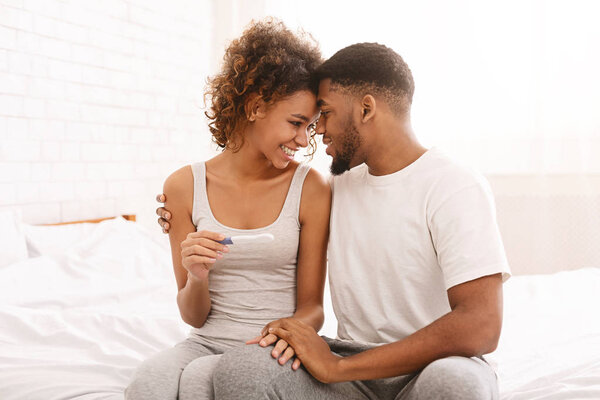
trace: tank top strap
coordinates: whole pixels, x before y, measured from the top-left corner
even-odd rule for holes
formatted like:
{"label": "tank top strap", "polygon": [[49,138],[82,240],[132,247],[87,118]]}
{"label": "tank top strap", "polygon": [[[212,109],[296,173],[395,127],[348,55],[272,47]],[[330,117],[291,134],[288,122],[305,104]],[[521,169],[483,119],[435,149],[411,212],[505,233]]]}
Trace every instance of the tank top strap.
{"label": "tank top strap", "polygon": [[194,183],[193,205],[192,210],[192,222],[196,225],[202,216],[210,215],[210,207],[208,203],[208,198],[206,188],[206,171],[205,162],[198,162],[191,165],[193,175]]}
{"label": "tank top strap", "polygon": [[[199,162],[191,165],[194,181],[194,188],[192,214],[192,220],[196,226],[199,220],[204,216],[212,214],[208,200],[206,185],[206,169],[205,162]],[[300,205],[301,195],[304,181],[310,169],[307,164],[300,163],[295,171],[281,212],[281,216],[285,216],[298,218]]]}
{"label": "tank top strap", "polygon": [[297,220],[299,214],[302,190],[305,179],[310,169],[309,165],[300,162],[294,173],[282,211],[282,215],[295,217]]}

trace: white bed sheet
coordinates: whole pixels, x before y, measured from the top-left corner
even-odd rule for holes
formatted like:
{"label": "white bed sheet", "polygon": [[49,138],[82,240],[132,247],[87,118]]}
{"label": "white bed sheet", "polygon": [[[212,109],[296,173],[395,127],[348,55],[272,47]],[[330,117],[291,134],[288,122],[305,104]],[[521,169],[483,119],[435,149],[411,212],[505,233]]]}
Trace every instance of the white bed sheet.
{"label": "white bed sheet", "polygon": [[513,276],[504,286],[504,325],[498,349],[486,358],[497,368],[502,400],[519,400],[600,399],[600,277],[600,268],[586,268],[578,270],[562,272],[550,275]]}
{"label": "white bed sheet", "polygon": [[[137,224],[116,220],[101,223],[65,253],[28,259],[0,269],[0,400],[101,399],[122,400],[123,391],[137,365],[151,355],[184,339],[190,329],[180,319],[175,300],[176,289],[166,237],[158,237]],[[545,276],[519,276],[511,278],[505,285],[505,316],[503,333],[499,348],[487,358],[498,370],[502,399],[600,399],[600,320],[597,309],[600,304],[600,268],[589,268]],[[329,308],[325,318],[333,317]]]}
{"label": "white bed sheet", "polygon": [[137,365],[145,358],[184,339],[190,329],[180,319],[176,304],[176,285],[172,271],[168,241],[158,239],[138,225],[121,220],[100,223],[90,236],[82,238],[78,245],[61,255],[39,257],[20,262],[0,270],[0,280],[3,289],[0,293],[0,398],[4,400],[69,399],[122,399],[124,389]]}

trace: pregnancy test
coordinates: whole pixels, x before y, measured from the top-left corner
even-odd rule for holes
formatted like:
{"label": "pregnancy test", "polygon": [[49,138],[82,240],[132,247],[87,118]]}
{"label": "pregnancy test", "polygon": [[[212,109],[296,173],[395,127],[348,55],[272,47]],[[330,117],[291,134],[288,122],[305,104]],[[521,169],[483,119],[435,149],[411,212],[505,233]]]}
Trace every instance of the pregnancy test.
{"label": "pregnancy test", "polygon": [[274,236],[269,233],[253,235],[239,235],[228,237],[218,243],[225,244],[234,244],[257,243],[266,243],[270,242],[274,240]]}

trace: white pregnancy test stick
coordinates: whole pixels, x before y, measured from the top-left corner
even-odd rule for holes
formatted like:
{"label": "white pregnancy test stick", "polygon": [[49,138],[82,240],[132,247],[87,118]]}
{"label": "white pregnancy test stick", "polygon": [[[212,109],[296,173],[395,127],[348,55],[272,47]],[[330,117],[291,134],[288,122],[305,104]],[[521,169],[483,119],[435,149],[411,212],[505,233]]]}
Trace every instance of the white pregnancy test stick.
{"label": "white pregnancy test stick", "polygon": [[228,237],[218,243],[227,244],[234,244],[257,243],[266,243],[270,242],[274,240],[274,236],[269,233],[253,235],[239,235]]}

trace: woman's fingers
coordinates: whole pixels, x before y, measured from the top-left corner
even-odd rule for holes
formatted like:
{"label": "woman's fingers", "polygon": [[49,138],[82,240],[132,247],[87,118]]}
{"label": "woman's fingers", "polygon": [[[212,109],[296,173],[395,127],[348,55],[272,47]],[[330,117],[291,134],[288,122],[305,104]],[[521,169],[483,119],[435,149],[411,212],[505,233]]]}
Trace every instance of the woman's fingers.
{"label": "woman's fingers", "polygon": [[188,256],[184,258],[183,262],[183,266],[187,269],[188,269],[194,265],[198,264],[202,264],[206,265],[206,268],[209,268],[207,264],[211,264],[215,263],[216,259],[208,257],[192,255],[193,256]]}
{"label": "woman's fingers", "polygon": [[219,252],[210,249],[199,245],[193,245],[191,246],[187,246],[182,249],[181,253],[182,257],[186,257],[194,255],[210,257],[215,259],[222,258],[222,254],[219,254]]}
{"label": "woman's fingers", "polygon": [[293,361],[292,368],[294,371],[298,369],[301,365],[301,361],[297,358]]}
{"label": "woman's fingers", "polygon": [[288,343],[283,340],[278,340],[272,351],[272,355],[274,358],[278,358],[288,347]]}
{"label": "woman's fingers", "polygon": [[284,365],[287,361],[293,357],[295,353],[292,347],[290,346],[288,346],[285,351],[284,351],[282,356],[278,360],[280,365]]}
{"label": "woman's fingers", "polygon": [[260,335],[245,342],[245,344],[258,344],[263,337],[264,336]]}
{"label": "woman's fingers", "polygon": [[259,345],[263,347],[265,347],[269,346],[274,343],[279,339],[276,335],[270,334],[269,334],[263,338],[260,342]]}
{"label": "woman's fingers", "polygon": [[208,231],[199,231],[195,232],[192,232],[188,234],[188,238],[207,238],[217,242],[225,239],[225,235],[219,233]]}
{"label": "woman's fingers", "polygon": [[205,238],[201,238],[199,239],[193,239],[195,243],[215,251],[225,252],[229,251],[227,246],[220,243],[211,239]]}

